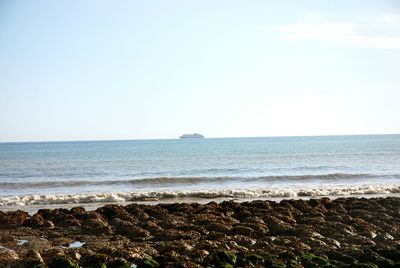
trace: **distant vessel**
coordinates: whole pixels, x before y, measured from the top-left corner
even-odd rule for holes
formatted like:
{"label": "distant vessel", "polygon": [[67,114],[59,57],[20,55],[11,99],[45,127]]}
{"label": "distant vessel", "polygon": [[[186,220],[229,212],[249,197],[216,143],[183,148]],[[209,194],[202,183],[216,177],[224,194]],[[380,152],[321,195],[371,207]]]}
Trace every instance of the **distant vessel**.
{"label": "distant vessel", "polygon": [[194,134],[184,134],[181,136],[180,137],[181,139],[190,138],[204,138],[204,136],[200,134],[196,133],[192,133]]}

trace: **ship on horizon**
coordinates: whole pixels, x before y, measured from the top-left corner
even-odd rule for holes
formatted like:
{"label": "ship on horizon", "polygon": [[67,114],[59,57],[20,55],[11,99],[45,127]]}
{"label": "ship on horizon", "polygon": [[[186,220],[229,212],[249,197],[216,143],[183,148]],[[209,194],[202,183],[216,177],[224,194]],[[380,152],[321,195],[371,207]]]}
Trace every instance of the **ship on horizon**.
{"label": "ship on horizon", "polygon": [[191,138],[203,138],[205,137],[201,134],[195,133],[191,134],[184,134],[180,136],[180,139]]}

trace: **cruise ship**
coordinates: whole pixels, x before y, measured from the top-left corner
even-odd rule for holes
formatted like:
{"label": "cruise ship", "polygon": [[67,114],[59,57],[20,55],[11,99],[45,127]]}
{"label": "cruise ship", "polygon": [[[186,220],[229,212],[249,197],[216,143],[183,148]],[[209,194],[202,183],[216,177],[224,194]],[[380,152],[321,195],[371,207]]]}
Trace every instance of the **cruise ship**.
{"label": "cruise ship", "polygon": [[200,134],[196,133],[192,133],[194,134],[184,134],[180,136],[181,139],[190,138],[204,138],[204,136]]}

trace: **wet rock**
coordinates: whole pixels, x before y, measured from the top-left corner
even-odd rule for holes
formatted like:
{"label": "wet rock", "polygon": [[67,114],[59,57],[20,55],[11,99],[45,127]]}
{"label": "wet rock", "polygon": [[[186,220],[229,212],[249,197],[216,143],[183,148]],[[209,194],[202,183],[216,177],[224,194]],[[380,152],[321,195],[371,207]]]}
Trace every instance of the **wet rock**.
{"label": "wet rock", "polygon": [[131,268],[131,266],[129,262],[124,259],[120,258],[119,258],[117,259],[116,259],[107,263],[107,268]]}
{"label": "wet rock", "polygon": [[204,261],[206,265],[213,264],[220,265],[224,263],[230,264],[232,265],[236,264],[237,258],[237,257],[235,254],[222,249],[217,249],[209,254],[205,259]]}
{"label": "wet rock", "polygon": [[328,259],[325,257],[318,256],[314,254],[310,253],[303,253],[299,256],[301,257],[301,262],[304,266],[309,267],[325,267],[331,265],[329,259]]}
{"label": "wet rock", "polygon": [[209,231],[225,233],[230,233],[232,227],[222,222],[211,222],[206,225],[206,229]]}
{"label": "wet rock", "polygon": [[100,267],[104,266],[104,268],[106,268],[106,262],[109,260],[109,256],[108,256],[104,254],[94,253],[96,254],[86,255],[81,258],[80,262],[79,262],[81,266],[86,267]]}
{"label": "wet rock", "polygon": [[74,207],[70,209],[70,213],[74,215],[76,218],[78,215],[82,215],[86,214],[86,212],[85,208],[81,207]]}
{"label": "wet rock", "polygon": [[369,262],[375,264],[379,267],[393,267],[394,263],[394,261],[387,259],[381,256],[375,252],[371,250],[366,250],[363,255],[359,258],[359,261],[363,263],[367,263]]}
{"label": "wet rock", "polygon": [[377,234],[373,237],[372,237],[374,242],[377,243],[381,244],[383,243],[387,243],[389,241],[393,241],[394,239],[394,237],[390,234],[386,232],[381,232]]}
{"label": "wet rock", "polygon": [[15,211],[9,212],[4,212],[0,211],[0,228],[14,228],[20,226],[29,218],[29,214],[23,211],[19,210]]}
{"label": "wet rock", "polygon": [[64,256],[57,256],[52,260],[48,266],[50,267],[48,268],[79,268],[79,266],[73,261]]}
{"label": "wet rock", "polygon": [[42,227],[44,228],[51,229],[55,227],[54,223],[53,222],[49,220],[45,220],[43,223]]}
{"label": "wet rock", "polygon": [[271,216],[265,216],[263,219],[269,228],[269,233],[270,231],[271,235],[289,235],[293,233],[294,229],[290,224],[283,222],[283,221]]}
{"label": "wet rock", "polygon": [[154,236],[153,240],[160,241],[170,241],[184,239],[198,240],[201,236],[198,232],[192,231],[182,231],[174,229],[166,229],[168,230],[163,230],[154,234]]}
{"label": "wet rock", "polygon": [[219,248],[220,242],[216,241],[205,240],[201,240],[196,244],[195,248],[199,250],[210,250]]}
{"label": "wet rock", "polygon": [[41,227],[44,223],[45,220],[43,218],[40,214],[35,214],[30,218],[26,220],[23,224],[23,226],[27,226],[29,227],[36,228]]}
{"label": "wet rock", "polygon": [[210,232],[203,226],[200,226],[192,224],[184,224],[182,225],[177,227],[179,230],[184,231],[194,231],[200,234],[201,235],[206,235]]}
{"label": "wet rock", "polygon": [[73,218],[67,218],[69,219],[62,220],[58,220],[56,223],[57,226],[62,227],[80,226],[81,226],[81,224],[80,220]]}
{"label": "wet rock", "polygon": [[148,258],[143,258],[145,259],[141,259],[137,265],[137,268],[155,268],[160,266],[158,262],[156,260]]}
{"label": "wet rock", "polygon": [[[144,267],[262,267],[347,267],[397,267],[400,263],[400,198],[380,198],[374,199],[341,198],[333,200],[326,199],[302,200],[284,200],[280,202],[264,201],[242,202],[227,201],[220,204],[213,202],[204,205],[198,204],[170,204],[150,205],[132,204],[125,207],[116,205],[107,205],[94,211],[87,211],[80,207],[69,209],[40,210],[33,216],[18,212],[0,212],[0,241],[2,248],[9,249],[1,252],[0,256],[14,268],[36,265],[46,266],[57,265],[91,267],[127,266],[133,264]],[[73,241],[86,241],[85,247],[68,248]],[[27,244],[19,245],[18,241],[24,239],[29,240]]]}
{"label": "wet rock", "polygon": [[154,222],[149,220],[150,221],[143,222],[138,226],[150,232],[151,234],[156,236],[156,235],[164,230],[163,228],[159,226]]}
{"label": "wet rock", "polygon": [[168,242],[162,244],[157,248],[159,253],[160,254],[164,254],[170,251],[173,251],[179,254],[179,255],[183,253],[188,253],[193,250],[193,246],[183,240],[178,240],[174,241]]}
{"label": "wet rock", "polygon": [[19,260],[19,257],[17,253],[13,250],[11,250],[0,245],[0,264],[4,265],[6,267],[15,263]]}
{"label": "wet rock", "polygon": [[150,236],[149,232],[139,227],[138,227],[131,223],[127,221],[121,220],[117,218],[110,222],[110,226],[111,225],[115,228],[115,233],[119,234],[124,235],[132,239],[138,239],[140,240],[146,238]]}
{"label": "wet rock", "polygon": [[44,264],[44,261],[41,255],[38,251],[31,249],[30,249],[24,258],[24,261],[25,265],[32,267],[36,265],[43,264]]}
{"label": "wet rock", "polygon": [[115,219],[119,219],[125,221],[127,221],[133,224],[138,223],[137,218],[133,217],[129,212],[124,209],[124,207],[117,205],[113,205],[109,204],[111,205],[106,205],[103,207],[97,209],[96,211],[106,217],[108,221],[111,221]]}
{"label": "wet rock", "polygon": [[67,250],[66,255],[67,256],[72,260],[76,262],[79,262],[82,256],[81,255],[81,254],[74,249],[72,248],[71,248]]}
{"label": "wet rock", "polygon": [[1,235],[0,238],[0,243],[12,243],[16,241],[16,239],[14,235],[8,234],[3,234],[5,235]]}
{"label": "wet rock", "polygon": [[149,219],[150,217],[147,213],[143,211],[139,205],[135,204],[131,204],[125,207],[126,212],[127,211],[135,218],[136,218],[140,221],[145,221]]}
{"label": "wet rock", "polygon": [[253,229],[249,227],[244,226],[240,226],[240,225],[238,226],[234,226],[232,230],[232,233],[235,234],[240,235],[249,236],[251,237],[254,233]]}
{"label": "wet rock", "polygon": [[89,234],[102,235],[108,235],[112,233],[111,227],[105,222],[99,219],[87,219],[82,222],[82,226],[84,227],[85,232]]}
{"label": "wet rock", "polygon": [[158,205],[154,206],[145,206],[143,207],[143,211],[149,215],[151,217],[160,220],[166,220],[164,219],[168,218],[169,214],[168,210],[165,209]]}

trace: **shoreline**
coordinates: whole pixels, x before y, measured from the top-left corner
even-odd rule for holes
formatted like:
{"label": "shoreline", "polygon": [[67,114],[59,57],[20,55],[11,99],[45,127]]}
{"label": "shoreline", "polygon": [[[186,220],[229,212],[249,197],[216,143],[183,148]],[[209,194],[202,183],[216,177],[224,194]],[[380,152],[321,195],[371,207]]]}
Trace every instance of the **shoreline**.
{"label": "shoreline", "polygon": [[52,209],[41,209],[34,215],[18,211],[0,212],[0,263],[6,267],[57,267],[109,267],[300,267],[399,267],[400,263],[400,197],[356,197],[283,199],[278,201],[266,200],[256,200],[239,202],[229,201],[202,203],[181,202],[177,203],[144,204],[132,203],[122,206],[114,203],[105,205],[88,210],[81,207]]}
{"label": "shoreline", "polygon": [[352,195],[316,196],[300,196],[292,197],[294,196],[266,197],[262,198],[252,197],[217,197],[213,198],[193,197],[177,197],[155,198],[150,198],[138,201],[105,201],[99,202],[65,203],[43,204],[37,204],[18,206],[13,205],[9,206],[0,206],[0,211],[9,212],[20,210],[32,215],[37,213],[41,209],[71,209],[75,207],[81,207],[88,211],[93,211],[108,204],[114,205],[125,206],[133,204],[148,205],[168,204],[179,203],[196,203],[204,205],[210,202],[216,202],[218,203],[226,201],[232,201],[241,203],[245,202],[260,201],[267,201],[280,202],[283,200],[305,200],[327,198],[334,200],[340,198],[364,198],[368,199],[373,198],[382,198],[391,197],[400,198],[400,193],[382,193],[378,194],[356,194]]}
{"label": "shoreline", "polygon": [[367,198],[378,197],[400,197],[400,184],[392,182],[387,183],[359,184],[332,184],[302,185],[272,186],[267,188],[263,187],[257,187],[239,188],[233,187],[225,189],[221,188],[177,189],[156,189],[149,191],[117,192],[119,191],[101,192],[59,193],[0,196],[0,210],[7,211],[17,210],[19,209],[31,213],[36,213],[37,209],[46,208],[54,209],[62,207],[69,208],[76,206],[81,206],[86,209],[93,210],[105,204],[110,203],[124,205],[135,203],[142,204],[175,203],[188,203],[195,202],[204,204],[212,201],[217,202],[221,202],[225,200],[232,200],[240,202],[256,200],[270,200],[279,202],[284,199],[301,199],[320,198],[327,197],[333,199],[344,197],[363,197]]}

